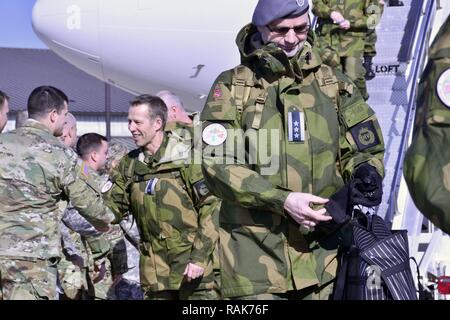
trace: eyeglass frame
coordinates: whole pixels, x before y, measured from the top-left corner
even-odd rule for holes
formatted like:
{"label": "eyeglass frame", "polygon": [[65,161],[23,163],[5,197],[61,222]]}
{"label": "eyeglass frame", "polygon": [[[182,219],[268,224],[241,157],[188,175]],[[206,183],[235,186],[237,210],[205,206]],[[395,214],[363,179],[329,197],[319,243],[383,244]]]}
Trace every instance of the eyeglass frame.
{"label": "eyeglass frame", "polygon": [[295,26],[291,28],[287,27],[282,27],[279,29],[287,29],[287,31],[285,32],[281,32],[271,29],[273,28],[269,25],[266,25],[267,29],[271,32],[272,32],[278,36],[285,37],[289,32],[292,29],[296,35],[301,35],[306,34],[310,31],[311,25],[310,23],[307,24],[301,27],[304,29],[298,33],[295,29],[301,26]]}

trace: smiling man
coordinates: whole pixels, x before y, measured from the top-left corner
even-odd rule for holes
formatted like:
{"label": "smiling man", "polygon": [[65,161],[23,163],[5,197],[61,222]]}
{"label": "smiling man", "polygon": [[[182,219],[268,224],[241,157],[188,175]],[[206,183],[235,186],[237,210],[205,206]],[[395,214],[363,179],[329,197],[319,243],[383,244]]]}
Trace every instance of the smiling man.
{"label": "smiling man", "polygon": [[[324,207],[330,197],[353,177],[370,173],[377,177],[374,203],[381,200],[381,176],[383,172],[383,141],[379,125],[372,111],[348,77],[323,64],[315,43],[308,16],[308,0],[259,0],[251,22],[240,31],[236,39],[241,55],[241,65],[224,72],[215,81],[201,115],[203,122],[203,166],[206,184],[213,194],[223,199],[220,215],[220,256],[222,293],[226,298],[241,299],[287,299],[291,298],[328,299],[332,290],[337,265],[336,252],[339,245],[340,232],[324,223],[331,219]],[[357,171],[362,165],[367,171]],[[269,158],[260,156],[270,154]]]}
{"label": "smiling man", "polygon": [[[167,116],[167,106],[158,96],[142,95],[135,98],[131,103],[128,115],[128,127],[138,148],[124,157],[121,161],[112,182],[104,188],[108,204],[120,220],[128,212],[132,213],[137,223],[141,239],[140,247],[141,251],[140,276],[146,299],[165,300],[192,299],[218,299],[213,269],[213,253],[218,237],[217,227],[214,223],[213,216],[218,214],[219,200],[210,193],[205,185],[200,164],[192,163],[191,158],[193,150],[192,134],[183,135],[172,131],[165,131]],[[187,126],[185,133],[190,132]]]}
{"label": "smiling man", "polygon": [[28,99],[28,108],[29,118],[22,127],[0,135],[0,211],[0,300],[29,300],[56,299],[57,270],[56,266],[61,257],[60,232],[59,226],[68,200],[95,228],[101,231],[109,230],[109,224],[114,218],[113,213],[106,209],[97,187],[93,185],[89,176],[78,163],[76,154],[57,138],[62,135],[68,109],[67,99],[62,91],[50,86],[41,86],[33,90]]}

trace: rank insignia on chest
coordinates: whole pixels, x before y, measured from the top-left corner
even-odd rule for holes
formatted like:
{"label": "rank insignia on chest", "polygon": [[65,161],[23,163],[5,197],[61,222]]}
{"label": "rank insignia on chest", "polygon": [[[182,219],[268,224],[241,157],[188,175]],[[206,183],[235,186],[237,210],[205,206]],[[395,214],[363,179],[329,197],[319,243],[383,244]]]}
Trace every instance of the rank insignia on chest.
{"label": "rank insignia on chest", "polygon": [[291,111],[293,112],[288,112],[288,141],[291,142],[299,143],[304,142],[305,138],[305,128],[304,113],[300,111]]}
{"label": "rank insignia on chest", "polygon": [[145,193],[149,195],[155,195],[155,191],[156,185],[159,179],[157,178],[151,178],[153,179],[149,180],[147,184],[145,189]]}

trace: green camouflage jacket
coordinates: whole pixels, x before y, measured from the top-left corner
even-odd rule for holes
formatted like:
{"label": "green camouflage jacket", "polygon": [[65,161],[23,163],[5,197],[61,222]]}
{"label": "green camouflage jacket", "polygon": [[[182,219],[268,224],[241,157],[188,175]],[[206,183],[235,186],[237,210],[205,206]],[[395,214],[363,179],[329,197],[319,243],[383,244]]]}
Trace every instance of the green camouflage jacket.
{"label": "green camouflage jacket", "polygon": [[59,226],[65,207],[61,202],[71,201],[77,211],[96,227],[105,227],[115,218],[109,210],[105,210],[100,192],[84,167],[80,167],[77,161],[77,155],[70,149],[64,145],[42,124],[33,120],[28,120],[24,126],[16,130],[0,135],[0,256],[38,258],[45,259],[59,256],[61,252]]}
{"label": "green camouflage jacket", "polygon": [[218,239],[217,226],[213,223],[214,215],[218,215],[219,200],[210,194],[205,185],[200,164],[195,164],[191,158],[193,154],[193,136],[191,130],[185,129],[179,136],[178,131],[166,132],[164,140],[158,151],[153,157],[141,149],[136,149],[123,158],[119,166],[112,189],[105,195],[109,205],[119,219],[129,211],[135,217],[141,238],[141,256],[140,269],[142,286],[152,291],[171,290],[178,290],[183,280],[183,273],[187,264],[192,262],[205,268],[204,276],[198,288],[213,288],[214,280],[212,260],[214,247]]}
{"label": "green camouflage jacket", "polygon": [[[363,54],[366,34],[369,28],[375,28],[379,21],[381,14],[381,6],[378,0],[313,0],[313,7],[312,11],[318,18],[316,31],[318,36],[322,39],[338,52],[340,56],[359,56]],[[350,29],[346,30],[342,30],[334,23],[330,17],[331,11],[337,11],[341,13],[345,19],[350,22]]]}
{"label": "green camouflage jacket", "polygon": [[438,227],[450,235],[450,107],[450,18],[448,18],[436,37],[429,53],[429,62],[422,75],[417,102],[417,107],[413,137],[411,144],[405,156],[404,169],[404,175],[411,195],[418,209]]}
{"label": "green camouflage jacket", "polygon": [[[237,38],[242,64],[234,69],[223,72],[215,81],[201,116],[204,128],[202,134],[204,142],[203,167],[207,185],[214,194],[223,199],[220,215],[220,254],[222,292],[226,298],[263,293],[279,293],[303,288],[333,279],[336,267],[335,254],[336,244],[315,241],[321,237],[319,232],[304,234],[299,231],[299,226],[284,213],[284,202],[291,191],[306,192],[325,197],[329,197],[350,179],[356,166],[364,162],[370,163],[383,175],[383,155],[384,149],[381,131],[373,111],[368,106],[346,76],[321,63],[320,57],[308,41],[300,53],[288,61],[285,54],[273,44],[258,45],[258,35],[254,27],[250,25],[243,28]],[[251,76],[241,80],[240,75],[249,71]],[[329,249],[320,249],[329,245]],[[242,99],[242,92],[247,98]]]}

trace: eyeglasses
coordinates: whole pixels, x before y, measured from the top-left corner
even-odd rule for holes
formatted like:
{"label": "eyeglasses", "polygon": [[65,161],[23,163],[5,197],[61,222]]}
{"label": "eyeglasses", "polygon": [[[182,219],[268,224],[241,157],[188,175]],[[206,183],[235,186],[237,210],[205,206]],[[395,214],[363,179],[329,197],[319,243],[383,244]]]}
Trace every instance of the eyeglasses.
{"label": "eyeglasses", "polygon": [[302,25],[291,27],[293,28],[287,27],[272,27],[269,25],[267,25],[267,28],[272,32],[278,36],[286,36],[287,32],[288,33],[292,28],[297,35],[307,34],[310,29],[310,25],[308,24],[306,25]]}

